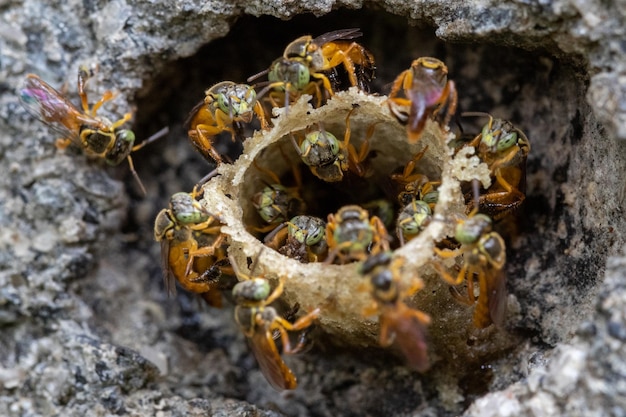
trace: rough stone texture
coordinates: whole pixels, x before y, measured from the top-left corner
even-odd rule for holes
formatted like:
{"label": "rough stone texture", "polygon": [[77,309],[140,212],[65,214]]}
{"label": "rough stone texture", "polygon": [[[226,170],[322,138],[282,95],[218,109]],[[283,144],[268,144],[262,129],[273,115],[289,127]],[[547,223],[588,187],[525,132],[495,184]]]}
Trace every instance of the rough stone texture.
{"label": "rough stone texture", "polygon": [[[0,8],[0,327],[0,416],[79,415],[421,415],[529,415],[624,415],[625,324],[624,188],[626,161],[625,5],[621,2],[577,1],[383,1],[366,3],[351,1],[176,2],[72,1],[58,3],[8,0]],[[265,383],[232,320],[230,309],[204,311],[196,300],[184,294],[167,301],[160,280],[158,245],[152,242],[151,221],[173,192],[187,190],[211,168],[192,153],[180,124],[208,86],[223,79],[242,80],[268,66],[288,41],[304,33],[318,34],[343,27],[362,27],[365,45],[373,51],[380,67],[374,89],[381,92],[418,55],[434,55],[446,61],[458,86],[462,110],[488,111],[513,121],[527,133],[533,147],[528,166],[528,199],[519,237],[512,242],[507,268],[511,307],[506,333],[519,347],[498,357],[478,355],[472,363],[458,363],[457,373],[437,367],[423,377],[407,371],[397,359],[377,349],[343,350],[322,336],[309,354],[288,359],[301,384],[293,393],[277,394]],[[135,154],[135,163],[149,194],[142,199],[128,174],[123,183],[110,178],[129,172],[124,165],[111,169],[70,150],[61,153],[54,148],[55,133],[31,119],[19,104],[15,94],[24,75],[31,71],[58,88],[66,81],[69,98],[77,104],[75,78],[78,64],[97,64],[100,74],[89,85],[92,102],[107,88],[121,93],[101,111],[113,119],[136,105],[136,130],[142,138],[170,124],[170,137]],[[476,340],[468,329],[468,344]]]}

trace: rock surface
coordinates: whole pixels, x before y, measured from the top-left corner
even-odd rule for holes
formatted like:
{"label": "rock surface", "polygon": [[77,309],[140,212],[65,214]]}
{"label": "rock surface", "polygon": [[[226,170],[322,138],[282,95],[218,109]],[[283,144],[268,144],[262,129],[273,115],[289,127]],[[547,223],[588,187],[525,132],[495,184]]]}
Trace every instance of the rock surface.
{"label": "rock surface", "polygon": [[[0,416],[79,415],[244,415],[248,416],[457,415],[463,412],[468,416],[625,415],[626,256],[624,252],[626,147],[625,7],[621,2],[523,1],[368,2],[332,1],[175,2],[50,2],[8,0],[0,7],[0,327]],[[278,395],[266,384],[233,321],[231,310],[203,310],[195,299],[183,294],[168,300],[162,288],[158,245],[152,241],[152,220],[173,192],[187,190],[211,168],[189,148],[181,124],[206,87],[223,79],[243,80],[268,66],[290,40],[304,33],[318,34],[343,27],[362,27],[365,43],[375,54],[379,68],[375,89],[382,92],[417,55],[435,55],[447,63],[460,91],[460,108],[511,119],[527,133],[533,147],[528,164],[528,202],[518,238],[512,242],[508,268],[511,312],[505,333],[520,343],[501,357],[482,357],[478,346],[475,362],[437,366],[424,377],[407,371],[395,357],[376,349],[342,349],[322,337],[309,354],[288,359],[301,384],[297,391]],[[18,102],[17,91],[26,73],[33,72],[59,89],[65,82],[70,100],[77,104],[75,76],[78,66],[98,64],[98,75],[88,84],[92,103],[108,88],[120,94],[99,111],[114,120],[135,105],[135,128],[141,139],[168,124],[170,136],[134,154],[135,164],[149,195],[143,199],[125,166],[107,167],[69,149],[64,152],[55,149],[56,133],[33,120]],[[468,330],[467,344],[476,340]],[[124,183],[110,178],[125,175]]]}

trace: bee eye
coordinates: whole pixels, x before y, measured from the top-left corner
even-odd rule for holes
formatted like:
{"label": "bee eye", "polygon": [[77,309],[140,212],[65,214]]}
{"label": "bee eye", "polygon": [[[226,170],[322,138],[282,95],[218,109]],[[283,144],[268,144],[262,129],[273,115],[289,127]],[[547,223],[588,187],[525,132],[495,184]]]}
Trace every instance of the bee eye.
{"label": "bee eye", "polygon": [[310,246],[314,245],[322,240],[325,234],[325,232],[324,228],[320,227],[318,227],[312,232],[308,234],[306,240],[306,244]]}
{"label": "bee eye", "polygon": [[127,142],[134,143],[135,139],[135,135],[133,131],[126,129],[124,129],[117,132],[116,135],[118,139]]}
{"label": "bee eye", "polygon": [[253,89],[255,88],[250,87],[247,91],[245,97],[246,102],[251,105],[256,102],[256,91]]}
{"label": "bee eye", "polygon": [[412,221],[408,222],[402,223],[401,228],[406,234],[410,235],[417,234],[419,230],[418,231],[418,226],[416,222],[415,221]]}
{"label": "bee eye", "polygon": [[303,65],[299,65],[298,71],[297,76],[298,74],[298,79],[297,83],[299,89],[303,88],[309,83],[310,79],[310,72],[307,66]]}
{"label": "bee eye", "polygon": [[229,101],[226,96],[225,94],[221,93],[217,95],[217,100],[219,109],[228,114],[230,112],[229,107]]}
{"label": "bee eye", "polygon": [[516,132],[512,132],[507,134],[500,139],[497,144],[497,151],[502,151],[510,148],[516,144],[518,140],[518,136]]}
{"label": "bee eye", "polygon": [[335,155],[339,154],[340,148],[339,142],[337,138],[333,135],[329,133],[326,133],[327,140],[331,150],[332,154]]}

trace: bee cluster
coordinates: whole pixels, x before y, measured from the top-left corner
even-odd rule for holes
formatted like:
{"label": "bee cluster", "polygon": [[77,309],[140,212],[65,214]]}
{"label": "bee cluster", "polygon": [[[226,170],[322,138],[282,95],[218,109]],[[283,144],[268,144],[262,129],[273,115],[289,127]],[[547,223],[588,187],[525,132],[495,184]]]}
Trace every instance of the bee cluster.
{"label": "bee cluster", "polygon": [[[508,122],[480,113],[463,113],[462,117],[485,117],[489,120],[479,134],[452,133],[449,125],[457,109],[457,91],[444,63],[435,58],[419,57],[395,79],[388,97],[368,92],[375,72],[374,55],[353,40],[362,34],[354,28],[294,40],[266,71],[250,78],[248,83],[267,73],[268,82],[252,86],[224,80],[208,89],[204,100],[193,109],[187,122],[189,139],[196,150],[219,166],[189,192],[173,194],[169,207],[157,214],[153,236],[159,242],[167,291],[173,293],[176,285],[201,296],[210,306],[221,307],[223,292],[235,304],[235,320],[247,338],[267,381],[278,390],[296,388],[296,378],[284,362],[276,342],[279,338],[283,353],[297,353],[305,344],[306,329],[316,322],[331,335],[349,334],[353,343],[371,343],[372,329],[365,318],[377,315],[379,345],[396,345],[410,368],[425,372],[430,366],[427,344],[428,325],[437,320],[427,308],[435,302],[421,298],[432,283],[424,278],[431,275],[451,288],[444,300],[473,306],[473,327],[502,326],[506,314],[505,241],[493,226],[510,220],[525,199],[525,163],[530,146],[524,134]],[[121,141],[116,133],[128,117],[111,125],[94,116],[103,99],[90,110],[80,89],[91,128],[61,122],[85,150],[93,150],[97,137],[106,137],[112,149]],[[23,102],[39,118],[50,124],[49,105],[40,93],[61,96],[41,81],[22,91]],[[243,153],[233,161],[216,151],[214,142],[224,136],[243,141]],[[286,315],[272,305],[280,299],[286,307]],[[128,157],[133,148],[131,142],[118,162]],[[301,332],[295,346],[288,332]],[[300,305],[306,313],[293,322]]]}

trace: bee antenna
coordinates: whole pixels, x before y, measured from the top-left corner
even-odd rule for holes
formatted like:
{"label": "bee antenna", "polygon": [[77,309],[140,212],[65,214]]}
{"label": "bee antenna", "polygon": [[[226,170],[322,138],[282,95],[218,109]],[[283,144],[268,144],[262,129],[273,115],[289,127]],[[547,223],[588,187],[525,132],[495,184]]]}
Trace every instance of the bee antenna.
{"label": "bee antenna", "polygon": [[300,155],[301,157],[302,153],[302,152],[292,132],[291,131],[289,135],[291,140],[291,141],[299,156]]}
{"label": "bee antenna", "polygon": [[461,117],[490,117],[489,113],[483,112],[463,112],[462,114],[461,112]]}
{"label": "bee antenna", "polygon": [[277,235],[279,231],[283,229],[289,225],[289,222],[283,222],[275,228],[270,233],[266,235],[264,239],[264,243],[268,243]]}
{"label": "bee antenna", "polygon": [[132,152],[134,152],[155,141],[165,136],[169,133],[169,127],[166,126],[146,139],[141,143],[137,145],[136,145],[132,148]]}
{"label": "bee antenna", "polygon": [[130,170],[132,174],[140,188],[143,196],[145,197],[147,194],[146,190],[135,169],[134,166],[132,159],[130,155],[128,155],[127,159],[128,161]]}
{"label": "bee antenna", "polygon": [[206,175],[199,180],[195,187],[200,187],[202,186],[212,178],[218,175],[219,174],[217,168],[215,168]]}
{"label": "bee antenna", "polygon": [[258,266],[258,262],[260,258],[260,257],[264,251],[265,247],[263,246],[256,256],[251,266],[250,267],[250,275],[253,276],[254,276],[254,272],[257,266]]}
{"label": "bee antenna", "polygon": [[268,73],[269,73],[269,68],[262,71],[247,78],[247,82],[250,82],[255,80]]}
{"label": "bee antenna", "polygon": [[259,83],[258,86],[264,86],[264,88],[260,90],[257,94],[257,101],[267,93],[273,86],[268,80],[267,82]]}

